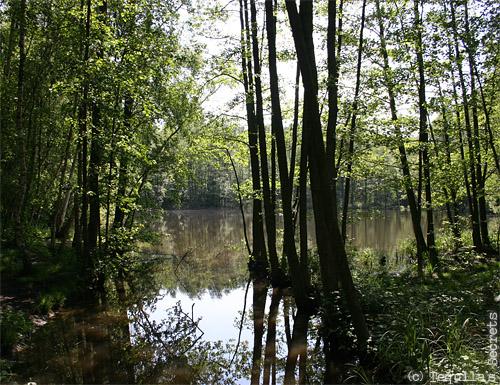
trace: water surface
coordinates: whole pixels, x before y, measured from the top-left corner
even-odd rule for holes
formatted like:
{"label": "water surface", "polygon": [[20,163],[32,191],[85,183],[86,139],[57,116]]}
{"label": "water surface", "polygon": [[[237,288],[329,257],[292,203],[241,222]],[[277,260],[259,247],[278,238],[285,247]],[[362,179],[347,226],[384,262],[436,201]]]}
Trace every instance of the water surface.
{"label": "water surface", "polygon": [[[22,353],[25,367],[21,381],[87,383],[135,383],[139,382],[186,383],[249,383],[254,332],[253,314],[258,310],[253,302],[255,293],[252,283],[248,285],[247,258],[241,214],[236,210],[167,211],[151,225],[160,235],[157,243],[144,245],[140,258],[154,261],[133,284],[134,294],[120,304],[102,309],[66,309],[35,333],[35,348]],[[397,254],[397,246],[400,241],[412,237],[411,221],[408,213],[390,211],[379,217],[362,215],[348,227],[350,246],[358,249],[369,248],[394,259]],[[282,375],[287,352],[285,340],[284,314],[293,312],[292,308],[284,309],[283,301],[278,308],[277,323],[277,350],[271,367],[279,380]],[[271,289],[263,297],[264,314],[268,314],[271,306]],[[311,219],[309,223],[310,246],[314,247],[314,227]],[[243,309],[246,316],[242,319]],[[238,352],[234,355],[237,344]]]}

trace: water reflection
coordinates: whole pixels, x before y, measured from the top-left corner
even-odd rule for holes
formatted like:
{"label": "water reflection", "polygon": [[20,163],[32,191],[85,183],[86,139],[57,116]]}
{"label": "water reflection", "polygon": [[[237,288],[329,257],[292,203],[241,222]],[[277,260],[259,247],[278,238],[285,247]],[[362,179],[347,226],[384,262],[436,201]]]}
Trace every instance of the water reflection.
{"label": "water reflection", "polygon": [[20,356],[23,374],[21,381],[33,380],[39,383],[135,383],[136,379],[133,368],[127,358],[132,354],[128,319],[126,313],[115,311],[96,312],[89,309],[63,311],[59,316],[37,331],[33,337],[33,349],[25,352],[21,351]]}
{"label": "water reflection", "polygon": [[[106,309],[89,308],[65,310],[33,335],[33,348],[20,352],[21,367],[17,369],[20,383],[32,380],[41,383],[187,383],[197,384],[220,383],[234,384],[322,383],[324,369],[320,322],[308,314],[297,312],[293,299],[286,290],[270,288],[265,280],[252,279],[248,294],[245,289],[248,279],[246,250],[243,241],[241,218],[238,211],[218,210],[168,212],[154,227],[162,234],[158,243],[144,248],[138,268],[127,282],[127,295]],[[390,255],[398,241],[413,235],[408,214],[392,212],[381,218],[365,217],[349,226],[353,245],[373,248]]]}
{"label": "water reflection", "polygon": [[[246,253],[243,241],[243,227],[240,213],[236,210],[185,210],[165,212],[161,220],[151,226],[161,234],[160,241],[155,245],[148,248],[150,253],[181,255],[190,249],[198,258],[204,253],[217,253],[224,252],[233,255]],[[412,238],[413,234],[410,213],[396,210],[389,210],[382,213],[352,212],[348,230],[348,240],[355,248],[369,248],[390,256],[394,256],[399,242],[405,239]],[[314,247],[314,222],[311,215],[308,221],[309,246]],[[437,212],[436,219],[438,231],[443,218],[442,213]],[[421,222],[425,232],[425,221]],[[248,231],[251,240],[251,227]],[[281,226],[279,218],[276,225]],[[248,218],[251,213],[245,214]],[[252,221],[247,220],[250,226]]]}

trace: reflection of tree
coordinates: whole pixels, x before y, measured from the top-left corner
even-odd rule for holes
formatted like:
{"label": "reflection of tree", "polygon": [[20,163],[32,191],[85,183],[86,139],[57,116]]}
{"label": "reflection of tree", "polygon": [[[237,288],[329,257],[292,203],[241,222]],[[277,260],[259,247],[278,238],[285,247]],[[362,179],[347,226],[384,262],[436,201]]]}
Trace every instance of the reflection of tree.
{"label": "reflection of tree", "polygon": [[[324,363],[321,359],[320,348],[320,340],[317,328],[311,320],[310,314],[301,310],[297,310],[292,297],[288,295],[286,289],[272,288],[271,301],[268,314],[265,313],[265,305],[268,288],[268,283],[253,279],[253,292],[254,301],[251,314],[252,324],[254,335],[254,342],[252,358],[251,383],[258,384],[260,380],[260,374],[263,369],[262,384],[266,385],[279,383],[290,384],[304,384],[321,383],[322,379],[320,375],[323,371]],[[316,336],[317,347],[308,346],[308,334],[311,330],[311,337]],[[283,301],[283,319],[285,326],[278,327],[281,301]],[[266,335],[265,342],[262,338]]]}
{"label": "reflection of tree", "polygon": [[239,348],[239,353],[234,362],[230,363],[231,354],[235,348],[234,343],[208,342],[201,339],[203,333],[198,327],[198,321],[182,310],[179,303],[166,310],[160,321],[152,320],[150,314],[158,299],[156,298],[129,308],[121,307],[102,309],[84,309],[77,311],[66,311],[38,330],[33,337],[33,347],[22,353],[23,369],[24,376],[16,379],[23,382],[32,381],[43,383],[129,383],[204,384],[214,383],[221,384],[235,384],[240,377],[247,377],[249,373],[249,354],[247,343],[242,343]]}
{"label": "reflection of tree", "polygon": [[196,384],[216,383],[233,384],[247,370],[248,362],[248,351],[245,344],[240,348],[240,354],[235,362],[231,366],[230,354],[235,348],[233,344],[223,345],[221,341],[213,343],[201,340],[203,332],[198,325],[199,319],[195,320],[193,314],[189,315],[182,310],[180,301],[174,306],[166,310],[165,314],[159,322],[150,319],[150,314],[154,309],[154,304],[145,309],[140,305],[134,306],[129,312],[131,318],[133,329],[132,337],[134,349],[141,352],[143,357],[136,367],[137,382],[144,383]]}
{"label": "reflection of tree", "polygon": [[278,288],[273,288],[269,313],[267,326],[268,326],[265,351],[264,369],[263,380],[263,385],[269,385],[271,376],[272,373],[272,384],[276,384],[276,325],[279,307],[282,296],[282,289]]}
{"label": "reflection of tree", "polygon": [[268,284],[265,280],[257,279],[253,279],[253,315],[254,337],[254,342],[252,358],[251,383],[253,385],[259,384],[259,380],[261,368],[262,354],[262,341],[264,333],[264,328],[265,306],[267,295]]}
{"label": "reflection of tree", "polygon": [[160,322],[152,320],[141,304],[132,307],[129,311],[132,324],[132,337],[134,348],[140,350],[142,355],[149,356],[148,360],[142,360],[136,371],[139,382],[152,383],[192,383],[190,366],[185,357],[186,353],[195,346],[204,333],[198,327],[199,320],[195,320],[182,310],[179,302],[173,307],[166,310],[165,315]]}
{"label": "reflection of tree", "polygon": [[119,309],[109,309],[102,311],[95,309],[83,309],[63,312],[58,316],[36,331],[32,338],[31,348],[23,352],[20,358],[24,367],[20,371],[24,375],[18,380],[25,382],[30,379],[38,383],[135,383],[134,368],[130,360],[132,356],[128,323],[128,319],[125,312]]}
{"label": "reflection of tree", "polygon": [[223,292],[244,285],[247,276],[246,267],[248,257],[242,238],[240,213],[234,210],[200,210],[198,211],[166,212],[164,220],[159,223],[151,224],[154,230],[160,234],[159,242],[144,249],[148,253],[154,253],[170,256],[171,263],[165,262],[163,272],[160,278],[163,284],[163,288],[175,292],[178,288],[192,297],[198,296],[207,289],[211,295],[220,297]]}
{"label": "reflection of tree", "polygon": [[186,293],[192,297],[200,296],[207,289],[212,296],[221,298],[222,294],[240,287],[244,285],[247,277],[246,265],[246,261],[229,249],[223,249],[212,254],[206,253],[197,253],[194,251],[179,257],[175,256],[171,263],[164,263],[159,277],[158,278],[162,283],[164,288],[171,291],[172,294],[179,290]]}

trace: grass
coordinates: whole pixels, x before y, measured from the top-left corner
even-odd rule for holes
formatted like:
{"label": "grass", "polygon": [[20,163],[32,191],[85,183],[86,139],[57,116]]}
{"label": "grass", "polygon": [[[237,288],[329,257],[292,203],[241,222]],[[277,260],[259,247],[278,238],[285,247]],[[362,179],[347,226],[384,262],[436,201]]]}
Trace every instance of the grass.
{"label": "grass", "polygon": [[[429,277],[422,282],[409,273],[397,276],[385,274],[375,276],[365,273],[358,274],[356,278],[358,287],[363,295],[363,300],[369,326],[372,332],[374,344],[372,349],[377,363],[371,370],[372,376],[362,375],[365,379],[369,377],[385,383],[408,383],[407,374],[412,371],[423,373],[426,380],[437,374],[458,373],[466,372],[470,374],[481,375],[488,379],[490,375],[500,376],[498,369],[488,364],[489,343],[487,327],[489,312],[499,307],[494,299],[500,290],[498,275],[500,264],[493,262],[488,264],[475,264],[463,267],[457,265],[448,269],[438,278]],[[364,380],[359,376],[354,376],[359,381]]]}

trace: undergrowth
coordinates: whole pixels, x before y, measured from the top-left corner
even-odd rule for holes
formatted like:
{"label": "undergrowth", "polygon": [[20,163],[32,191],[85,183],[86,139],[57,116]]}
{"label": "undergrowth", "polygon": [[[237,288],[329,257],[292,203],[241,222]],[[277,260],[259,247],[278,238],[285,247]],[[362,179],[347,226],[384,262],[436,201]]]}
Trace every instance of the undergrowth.
{"label": "undergrowth", "polygon": [[[357,284],[363,296],[363,300],[368,323],[375,343],[373,351],[377,364],[372,369],[372,377],[382,382],[395,383],[419,382],[421,373],[423,377],[421,382],[436,379],[438,375],[466,373],[468,379],[479,381],[484,377],[485,383],[494,383],[494,375],[497,380],[500,376],[497,368],[490,365],[488,360],[489,346],[489,331],[487,325],[490,313],[499,308],[494,298],[500,291],[498,276],[499,267],[498,263],[472,265],[465,268],[456,267],[442,273],[440,278],[428,278],[422,282],[409,273],[398,275],[381,274],[377,275],[363,273],[357,274]],[[407,376],[412,373],[417,374],[413,379]],[[357,381],[363,380],[358,376]]]}

